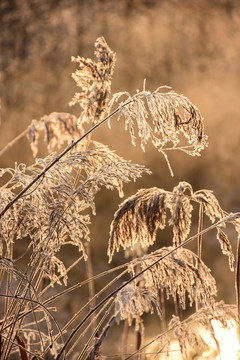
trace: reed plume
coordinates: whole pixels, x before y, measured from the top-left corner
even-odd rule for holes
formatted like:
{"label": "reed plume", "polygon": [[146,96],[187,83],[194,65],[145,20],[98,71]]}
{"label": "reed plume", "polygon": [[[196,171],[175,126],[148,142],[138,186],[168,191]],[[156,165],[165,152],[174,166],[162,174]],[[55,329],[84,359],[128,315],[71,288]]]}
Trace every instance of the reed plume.
{"label": "reed plume", "polygon": [[115,61],[115,54],[109,47],[102,36],[95,41],[95,55],[98,61],[95,61],[81,57],[72,57],[72,61],[78,64],[79,68],[71,75],[80,89],[81,87],[81,92],[75,94],[70,104],[72,106],[76,104],[79,104],[82,111],[79,120],[80,124],[87,122],[87,123],[92,122],[92,124],[96,123],[102,120],[108,109],[108,100],[111,88],[111,83]]}
{"label": "reed plume", "polygon": [[[173,227],[173,233],[172,242],[173,246],[177,246],[186,240],[190,232],[192,222],[192,218],[193,203],[202,204],[206,216],[213,222],[217,219],[222,219],[226,213],[221,208],[218,201],[211,191],[207,190],[199,190],[194,193],[190,184],[186,182],[180,182],[171,192],[156,188],[146,189],[141,189],[134,195],[125,200],[119,207],[114,216],[110,229],[110,235],[108,249],[109,262],[111,262],[114,252],[119,251],[121,246],[124,250],[129,249],[133,249],[136,244],[147,248],[156,242],[157,229],[163,229],[168,225]],[[220,226],[217,229],[217,238],[221,246],[222,252],[229,257],[229,262],[231,270],[233,270],[234,257],[229,239]],[[167,208],[170,212],[168,223],[166,222],[167,212]],[[229,221],[236,226],[237,220]]]}
{"label": "reed plume", "polygon": [[[145,151],[146,144],[151,141],[154,147],[158,149],[164,156],[167,161],[171,174],[173,174],[167,155],[167,151],[177,149],[183,151],[189,155],[194,156],[199,156],[201,151],[208,145],[208,138],[204,131],[204,120],[197,107],[190,102],[185,96],[180,95],[173,91],[167,91],[168,87],[163,86],[156,89],[154,92],[146,91],[145,88],[132,96],[127,92],[120,92],[113,95],[109,103],[110,111],[116,101],[119,105],[120,109],[118,119],[123,117],[125,121],[125,130],[129,130],[132,144],[136,147],[136,131],[140,140],[142,150]],[[126,99],[121,101],[119,100],[125,95]]]}

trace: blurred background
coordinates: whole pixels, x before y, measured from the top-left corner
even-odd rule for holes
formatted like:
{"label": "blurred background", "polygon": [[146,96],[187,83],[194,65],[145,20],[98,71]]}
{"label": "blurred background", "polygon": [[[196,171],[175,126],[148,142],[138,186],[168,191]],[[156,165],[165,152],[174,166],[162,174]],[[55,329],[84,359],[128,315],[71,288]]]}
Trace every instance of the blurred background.
{"label": "blurred background", "polygon": [[[239,109],[240,85],[240,0],[50,0],[0,0],[0,65],[1,107],[0,150],[26,128],[32,119],[37,119],[53,111],[62,112],[69,112],[79,115],[79,107],[69,108],[68,104],[77,89],[71,75],[76,68],[75,64],[71,63],[71,56],[80,56],[94,58],[94,42],[99,36],[104,36],[110,48],[116,52],[117,60],[112,83],[112,92],[127,91],[134,95],[137,89],[141,89],[146,78],[146,89],[152,91],[161,85],[171,86],[176,92],[184,94],[196,105],[205,119],[205,130],[209,137],[209,147],[203,151],[201,157],[191,158],[184,153],[170,152],[169,157],[175,176],[171,177],[165,160],[155,149],[149,146],[146,153],[131,145],[129,134],[124,132],[124,125],[112,119],[112,130],[108,130],[107,123],[94,133],[94,139],[109,145],[122,157],[147,166],[153,173],[152,177],[147,175],[135,183],[125,185],[125,196],[130,196],[140,188],[154,186],[170,190],[181,181],[191,182],[194,190],[203,189],[212,189],[223,209],[229,212],[240,211],[240,120]],[[92,219],[92,256],[95,273],[105,270],[107,261],[106,253],[110,223],[121,201],[115,192],[103,190],[97,196],[97,216]],[[233,274],[228,270],[227,259],[222,256],[214,234],[210,234],[204,244],[204,258],[218,280],[219,298],[224,298],[226,302],[234,302]],[[0,158],[0,167],[13,167],[15,161],[30,164],[33,160],[27,138],[24,138]],[[167,232],[159,238],[159,243],[166,245],[172,240]],[[235,249],[237,240],[234,232],[230,233],[233,248]],[[114,264],[118,264],[118,256],[115,256]]]}

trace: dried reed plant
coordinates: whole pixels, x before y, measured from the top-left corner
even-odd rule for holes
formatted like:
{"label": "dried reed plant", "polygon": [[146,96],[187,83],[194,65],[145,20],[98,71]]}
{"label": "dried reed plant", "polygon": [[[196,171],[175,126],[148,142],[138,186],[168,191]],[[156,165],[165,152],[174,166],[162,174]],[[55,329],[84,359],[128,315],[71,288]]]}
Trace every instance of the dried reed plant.
{"label": "dried reed plant", "polygon": [[[191,216],[193,208],[192,203],[196,203],[203,207],[205,213],[212,222],[222,219],[226,214],[221,208],[218,201],[211,191],[207,190],[199,190],[194,193],[190,184],[186,182],[180,182],[171,192],[156,188],[146,189],[139,190],[136,194],[127,199],[120,205],[118,210],[115,214],[111,225],[108,252],[110,262],[115,251],[119,252],[120,246],[124,249],[131,248],[132,250],[137,243],[147,248],[155,242],[158,229],[163,229],[166,227],[167,209],[170,213],[168,224],[173,227],[173,246],[177,246],[185,241],[190,233],[191,225]],[[220,226],[217,226],[217,238],[224,254],[228,255],[230,268],[234,270],[233,264],[234,257],[229,239]],[[237,223],[233,222],[238,232]]]}
{"label": "dried reed plant", "polygon": [[[175,303],[176,313],[168,328],[178,337],[182,355],[186,358],[187,350],[184,340],[194,348],[199,340],[194,329],[185,326],[187,320],[182,319],[182,310],[195,302],[197,311],[191,319],[201,322],[207,329],[211,328],[204,316],[218,317],[226,327],[226,319],[237,318],[225,305],[221,307],[221,317],[214,299],[217,291],[215,279],[201,257],[202,235],[213,229],[217,229],[217,237],[223,253],[228,256],[230,268],[234,271],[234,257],[229,238],[223,229],[227,223],[233,224],[238,233],[238,245],[240,241],[240,213],[228,214],[222,210],[216,198],[210,190],[194,191],[188,182],[180,182],[172,191],[156,188],[138,190],[136,194],[123,201],[115,215],[111,226],[108,253],[110,263],[115,252],[121,249],[132,250],[137,246],[143,249],[140,257],[134,257],[121,266],[109,269],[102,273],[69,287],[68,282],[69,272],[81,259],[90,262],[85,244],[90,241],[89,226],[92,214],[96,214],[95,197],[102,187],[118,191],[120,197],[124,196],[123,183],[135,180],[144,173],[152,173],[143,166],[121,158],[105,145],[91,139],[95,129],[117,114],[117,118],[124,117],[126,129],[130,131],[132,143],[135,144],[137,131],[143,151],[149,140],[167,158],[167,150],[179,149],[193,156],[200,155],[201,150],[207,146],[207,137],[204,132],[204,121],[198,109],[185,97],[162,86],[152,93],[144,89],[131,96],[126,92],[114,94],[109,102],[113,71],[115,63],[115,54],[102,37],[96,40],[95,47],[96,61],[79,57],[72,59],[80,67],[74,72],[73,77],[81,91],[75,94],[70,105],[80,104],[81,113],[78,118],[71,114],[54,112],[37,120],[33,120],[26,131],[35,160],[32,165],[16,164],[14,168],[0,169],[0,176],[7,181],[0,189],[0,293],[1,309],[0,332],[0,356],[5,360],[18,355],[21,360],[42,359],[50,356],[57,359],[103,359],[102,345],[111,328],[122,320],[130,327],[135,321],[135,330],[138,334],[137,353],[141,353],[144,331],[144,313],[156,314],[165,322],[165,302],[171,297]],[[82,306],[64,326],[59,324],[58,311],[51,303],[72,293],[71,292],[106,276],[106,284]],[[151,252],[149,247],[157,242],[158,231],[168,226],[173,228],[170,245]],[[79,253],[77,260],[67,266],[59,255],[61,249],[68,244],[76,247]],[[20,259],[24,259],[25,268],[20,270],[14,251],[16,243],[24,240],[28,241],[27,250],[20,255]],[[238,246],[236,272],[237,307],[240,314],[240,254]],[[192,213],[195,206],[199,206],[198,233],[189,237],[192,226]],[[44,133],[48,154],[45,158],[35,158],[41,146],[41,133]],[[183,247],[196,238],[198,242],[197,254]],[[214,223],[206,229],[203,225],[203,212]],[[49,289],[65,284],[66,288],[51,296]],[[169,338],[163,333],[162,349],[169,345]],[[58,155],[52,152],[64,146],[64,150]],[[119,101],[123,94],[127,96],[125,101]],[[108,276],[113,273],[115,277],[109,281]],[[117,101],[118,107],[112,111],[113,106]],[[1,154],[10,148],[5,147]]]}

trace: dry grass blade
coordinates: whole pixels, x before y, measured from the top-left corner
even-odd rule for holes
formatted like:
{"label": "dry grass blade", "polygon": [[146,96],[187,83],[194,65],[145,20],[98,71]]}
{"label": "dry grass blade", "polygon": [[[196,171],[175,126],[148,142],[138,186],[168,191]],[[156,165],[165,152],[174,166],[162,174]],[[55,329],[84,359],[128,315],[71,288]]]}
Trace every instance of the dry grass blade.
{"label": "dry grass blade", "polygon": [[21,347],[19,347],[19,349],[21,360],[27,360],[29,359],[27,354],[25,350],[26,347],[23,339],[17,335],[16,334],[16,339],[18,343]]}
{"label": "dry grass blade", "polygon": [[24,130],[15,138],[11,141],[4,147],[0,150],[0,157],[6,152],[14,145],[26,135],[27,135],[28,131],[26,128],[25,130]]}
{"label": "dry grass blade", "polygon": [[235,276],[235,283],[236,299],[236,303],[238,311],[238,323],[240,323],[240,212],[239,214],[239,218],[237,218],[234,222],[235,228],[237,232],[238,236],[237,241],[236,259]]}
{"label": "dry grass blade", "polygon": [[223,211],[217,199],[214,195],[211,190],[200,190],[192,194],[192,199],[200,204],[201,207],[203,207],[205,213],[211,221],[212,223],[218,219],[222,219],[225,215],[226,221],[221,223],[221,227],[217,227],[217,240],[219,241],[221,248],[223,254],[228,256],[229,262],[230,271],[234,271],[234,255],[232,249],[231,243],[226,234],[222,229],[226,224],[228,222],[234,225],[237,232],[238,232],[238,228],[237,224],[239,223],[239,213],[231,214],[228,215],[228,218],[226,218],[226,212]]}
{"label": "dry grass blade", "polygon": [[[163,352],[164,353],[166,354],[165,357],[166,358],[170,357],[169,356],[170,346],[170,339],[168,335],[167,331],[163,333],[162,333],[147,343],[139,349],[128,356],[124,359],[127,360],[132,359],[134,356],[139,354],[141,359],[141,354],[145,354],[145,357],[150,350],[150,354],[155,355],[153,358],[154,360],[158,359],[158,355],[161,356]],[[152,353],[150,349],[153,347],[154,349],[154,353]],[[144,351],[147,349],[147,352]]]}
{"label": "dry grass blade", "polygon": [[108,332],[115,320],[115,316],[112,316],[107,324],[104,328],[101,334],[98,338],[96,338],[93,350],[91,352],[87,358],[86,359],[86,360],[90,360],[94,359],[99,360],[106,358],[101,356],[101,345],[106,336]]}

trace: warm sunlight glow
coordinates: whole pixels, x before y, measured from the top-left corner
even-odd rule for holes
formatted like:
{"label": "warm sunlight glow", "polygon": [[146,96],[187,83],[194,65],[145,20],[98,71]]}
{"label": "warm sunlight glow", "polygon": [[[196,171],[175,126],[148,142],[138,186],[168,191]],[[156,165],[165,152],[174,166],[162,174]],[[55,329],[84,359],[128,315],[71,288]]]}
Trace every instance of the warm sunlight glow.
{"label": "warm sunlight glow", "polygon": [[212,355],[216,354],[216,358],[215,356],[214,359],[219,360],[230,360],[239,359],[240,353],[240,345],[237,333],[237,328],[235,320],[227,320],[227,327],[224,327],[222,323],[216,320],[212,320],[212,325],[215,333],[215,337],[219,345],[220,355],[218,355],[218,351],[216,343],[209,331],[200,331],[201,335],[203,339],[212,349],[212,350],[205,351],[202,355],[202,359],[209,359],[210,356],[212,360],[213,359]]}

